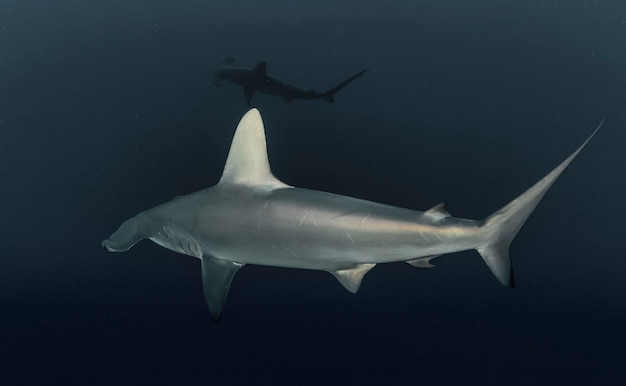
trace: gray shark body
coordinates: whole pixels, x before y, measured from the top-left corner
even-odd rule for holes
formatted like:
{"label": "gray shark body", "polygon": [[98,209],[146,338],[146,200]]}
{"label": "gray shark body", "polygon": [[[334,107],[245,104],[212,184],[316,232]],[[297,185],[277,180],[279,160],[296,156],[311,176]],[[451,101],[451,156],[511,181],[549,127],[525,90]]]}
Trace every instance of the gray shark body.
{"label": "gray shark body", "polygon": [[168,249],[201,259],[204,294],[211,316],[217,320],[220,316],[233,275],[246,264],[330,271],[350,292],[356,292],[365,274],[378,263],[405,261],[416,267],[431,268],[430,260],[443,254],[473,249],[477,250],[498,280],[507,287],[514,286],[509,254],[509,246],[522,226],[549,188],[590,139],[545,177],[513,201],[483,220],[475,220],[452,217],[442,203],[424,212],[400,208],[335,194],[292,187],[278,180],[272,175],[268,161],[263,123],[257,109],[252,109],[241,120],[236,131],[222,177],[215,186],[174,200],[143,212],[128,220],[102,244],[107,250],[117,252],[126,251],[139,241],[147,238]]}
{"label": "gray shark body", "polygon": [[267,73],[266,61],[259,62],[253,69],[232,66],[234,59],[228,57],[223,63],[220,69],[216,72],[214,81],[215,85],[219,85],[224,79],[243,87],[245,101],[249,105],[253,96],[254,92],[259,92],[280,97],[287,103],[295,99],[307,100],[316,99],[323,99],[329,102],[334,102],[334,95],[345,86],[364,74],[367,70],[363,70],[342,82],[336,86],[325,92],[318,92],[312,89],[305,89],[281,79]]}

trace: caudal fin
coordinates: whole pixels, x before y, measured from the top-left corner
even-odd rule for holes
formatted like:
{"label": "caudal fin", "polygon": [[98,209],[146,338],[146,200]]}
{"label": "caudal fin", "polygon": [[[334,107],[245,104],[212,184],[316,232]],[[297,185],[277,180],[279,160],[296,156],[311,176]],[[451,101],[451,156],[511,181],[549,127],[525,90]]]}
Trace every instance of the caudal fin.
{"label": "caudal fin", "polygon": [[341,89],[356,79],[362,76],[367,70],[363,70],[358,73],[347,79],[341,83],[323,94],[323,98],[327,101],[331,103],[334,103],[334,94],[335,94]]}
{"label": "caudal fin", "polygon": [[481,228],[484,236],[484,242],[482,246],[476,248],[491,271],[496,277],[500,283],[507,287],[514,288],[514,282],[509,250],[510,245],[530,215],[550,188],[561,174],[599,130],[605,120],[603,120],[583,144],[564,161],[538,182],[522,194],[499,210],[483,220]]}

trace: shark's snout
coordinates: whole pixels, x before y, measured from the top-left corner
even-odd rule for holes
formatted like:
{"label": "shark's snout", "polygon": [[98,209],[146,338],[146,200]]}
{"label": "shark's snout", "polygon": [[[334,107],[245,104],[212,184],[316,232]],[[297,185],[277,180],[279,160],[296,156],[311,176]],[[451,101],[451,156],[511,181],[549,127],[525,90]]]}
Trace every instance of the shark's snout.
{"label": "shark's snout", "polygon": [[107,239],[107,240],[102,241],[102,244],[101,244],[104,249],[109,252],[116,252],[116,251],[112,246],[112,241]]}
{"label": "shark's snout", "polygon": [[135,244],[146,237],[139,230],[139,224],[142,220],[141,214],[126,221],[107,239],[102,242],[102,246],[109,252],[124,252],[130,249]]}

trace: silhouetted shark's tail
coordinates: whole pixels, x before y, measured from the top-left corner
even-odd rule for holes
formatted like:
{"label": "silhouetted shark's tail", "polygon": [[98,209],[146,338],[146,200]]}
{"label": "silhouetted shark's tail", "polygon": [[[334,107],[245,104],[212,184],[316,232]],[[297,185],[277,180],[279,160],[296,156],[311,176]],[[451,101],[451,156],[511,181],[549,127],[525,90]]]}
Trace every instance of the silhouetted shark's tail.
{"label": "silhouetted shark's tail", "polygon": [[331,103],[334,103],[334,97],[333,99],[334,94],[347,85],[356,79],[362,76],[367,70],[368,69],[365,69],[354,75],[333,88],[324,93],[323,94],[323,98],[327,101]]}
{"label": "silhouetted shark's tail", "polygon": [[542,179],[522,194],[502,208],[483,220],[481,227],[483,234],[483,245],[476,248],[491,271],[496,277],[500,283],[507,287],[514,288],[514,281],[509,252],[510,245],[530,215],[550,188],[566,168],[593,137],[603,124],[604,119],[589,137],[575,152]]}

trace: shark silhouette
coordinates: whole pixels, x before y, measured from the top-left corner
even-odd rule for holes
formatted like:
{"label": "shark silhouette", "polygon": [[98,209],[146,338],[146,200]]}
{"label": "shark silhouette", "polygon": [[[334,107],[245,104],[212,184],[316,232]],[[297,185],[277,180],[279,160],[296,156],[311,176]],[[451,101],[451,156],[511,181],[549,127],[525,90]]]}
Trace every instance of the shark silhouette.
{"label": "shark silhouette", "polygon": [[293,187],[281,182],[272,174],[268,160],[263,122],[259,112],[252,108],[242,118],[236,130],[222,176],[215,186],[176,199],[145,211],[126,221],[102,244],[109,252],[125,252],[139,241],[146,238],[170,250],[200,259],[205,299],[213,320],[219,319],[233,276],[246,264],[251,264],[328,271],[350,292],[356,293],[365,274],[377,264],[403,261],[420,268],[432,267],[431,260],[443,254],[476,249],[499,282],[508,287],[514,286],[509,247],[526,220],[555,181],[600,128],[602,122],[586,141],[564,161],[527,191],[482,221],[452,217],[441,203],[424,212],[395,207],[335,194]]}
{"label": "shark silhouette", "polygon": [[280,97],[287,103],[294,99],[301,99],[305,100],[318,99],[323,99],[329,102],[333,103],[335,94],[347,85],[364,74],[366,70],[361,71],[336,86],[325,92],[318,92],[312,89],[308,90],[271,75],[267,73],[267,66],[265,61],[260,62],[252,69],[236,67],[232,66],[234,59],[229,57],[225,59],[220,68],[215,74],[214,79],[214,84],[219,85],[225,79],[243,87],[245,100],[248,106],[253,96],[254,92],[260,92]]}

